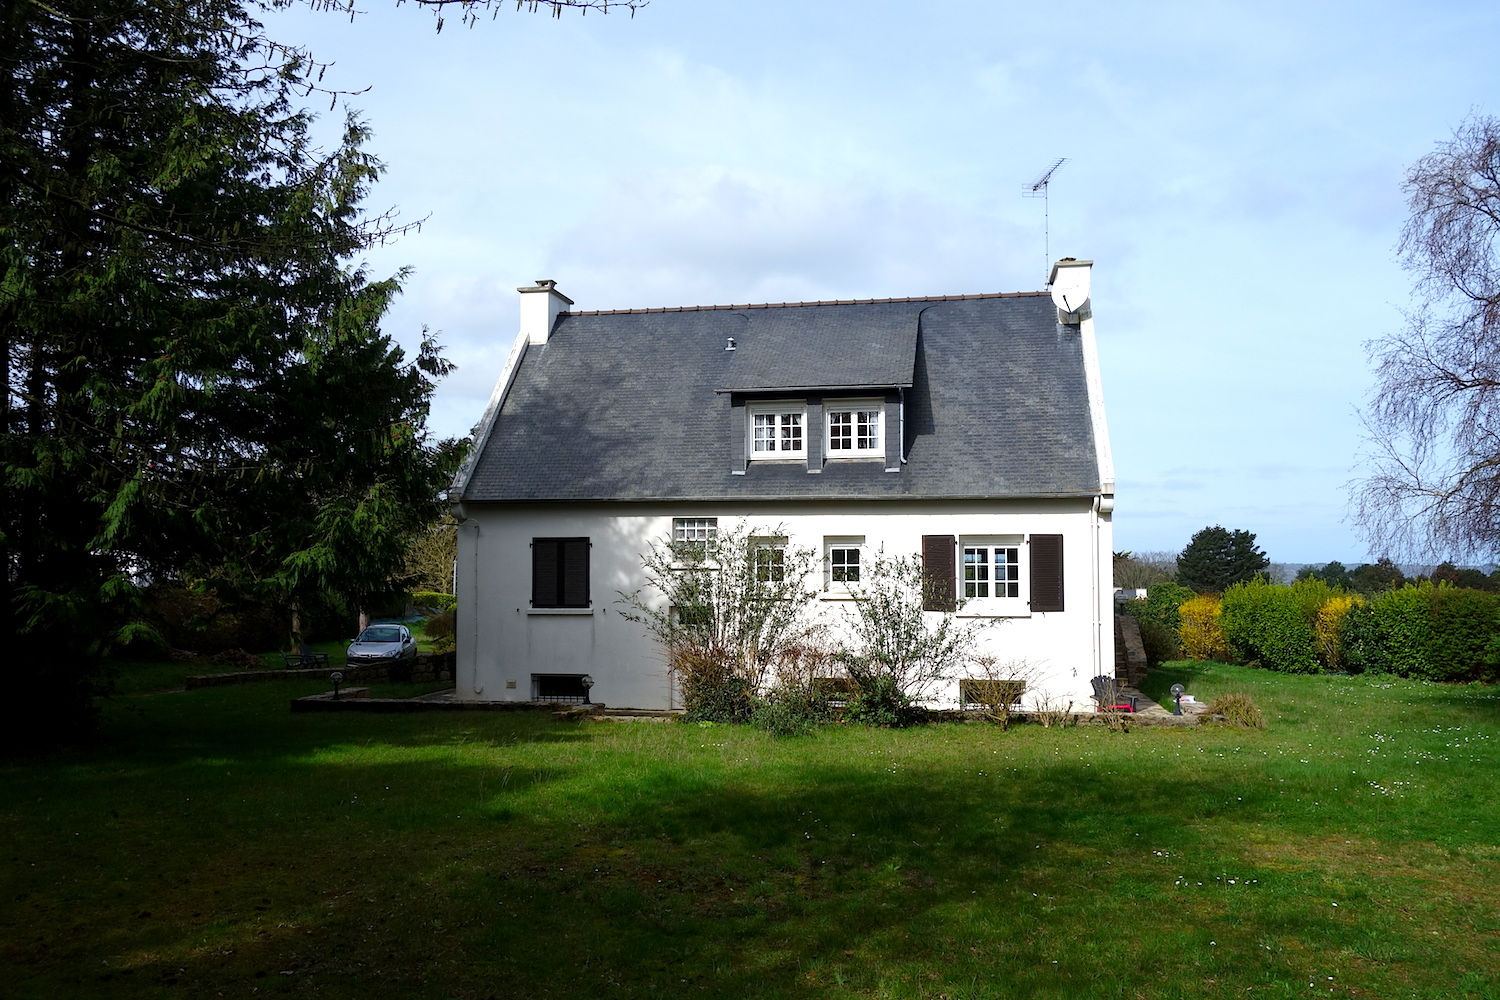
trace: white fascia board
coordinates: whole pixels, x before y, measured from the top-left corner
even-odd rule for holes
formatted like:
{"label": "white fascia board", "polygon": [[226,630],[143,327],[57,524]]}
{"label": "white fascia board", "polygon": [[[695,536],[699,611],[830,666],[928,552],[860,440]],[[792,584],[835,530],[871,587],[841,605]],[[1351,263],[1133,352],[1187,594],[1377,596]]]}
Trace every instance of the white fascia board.
{"label": "white fascia board", "polygon": [[528,336],[523,330],[517,336],[493,391],[483,416],[475,432],[471,449],[457,473],[449,491],[449,501],[461,500],[488,440],[496,420],[528,347]]}
{"label": "white fascia board", "polygon": [[1113,495],[1115,475],[1105,412],[1093,317],[1089,313],[1080,321],[1080,335],[1090,412],[1098,463],[1101,492]]}

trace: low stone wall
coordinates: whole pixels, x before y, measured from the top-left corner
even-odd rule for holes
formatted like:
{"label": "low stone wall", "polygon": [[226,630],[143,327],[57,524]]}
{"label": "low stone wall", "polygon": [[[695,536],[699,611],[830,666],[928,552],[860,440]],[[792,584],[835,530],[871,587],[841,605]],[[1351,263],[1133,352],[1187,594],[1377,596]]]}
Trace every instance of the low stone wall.
{"label": "low stone wall", "polygon": [[310,668],[260,670],[186,677],[185,687],[190,690],[202,688],[283,680],[327,680],[334,669],[343,672],[343,683],[408,682],[418,683],[452,681],[456,654],[450,653],[420,654],[410,663],[385,664],[380,663]]}
{"label": "low stone wall", "polygon": [[1138,685],[1150,671],[1138,622],[1133,616],[1117,614],[1114,619],[1116,638],[1116,662],[1115,677],[1131,685]]}

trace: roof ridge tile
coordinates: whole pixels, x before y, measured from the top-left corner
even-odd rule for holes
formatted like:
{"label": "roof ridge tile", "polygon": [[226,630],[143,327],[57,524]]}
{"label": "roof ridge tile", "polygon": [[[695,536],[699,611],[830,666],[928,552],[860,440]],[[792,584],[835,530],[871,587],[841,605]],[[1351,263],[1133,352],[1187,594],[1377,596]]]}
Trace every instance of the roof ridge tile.
{"label": "roof ridge tile", "polygon": [[1008,292],[917,296],[905,297],[769,303],[628,308],[607,310],[571,310],[559,314],[571,316],[599,316],[714,311],[727,311],[749,309],[766,309],[874,304],[903,304],[925,302],[945,302],[1047,296],[1045,291],[1029,292]]}

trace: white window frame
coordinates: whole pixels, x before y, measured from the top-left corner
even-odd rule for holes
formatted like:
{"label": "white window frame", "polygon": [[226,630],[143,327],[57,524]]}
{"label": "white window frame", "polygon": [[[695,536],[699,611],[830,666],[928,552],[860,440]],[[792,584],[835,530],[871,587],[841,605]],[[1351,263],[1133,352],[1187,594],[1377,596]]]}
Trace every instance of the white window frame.
{"label": "white window frame", "polygon": [[[865,536],[824,536],[824,586],[825,596],[829,599],[850,598],[868,571],[868,561],[865,556]],[[835,551],[856,553],[858,575],[855,580],[836,579],[836,568],[834,558]]]}
{"label": "white window frame", "polygon": [[672,539],[674,543],[706,543],[716,539],[718,517],[673,517],[672,522]]}
{"label": "white window frame", "polygon": [[[746,405],[746,452],[751,461],[806,460],[808,431],[805,401],[752,402]],[[769,421],[772,432],[769,442],[773,447],[757,450],[757,442],[767,440],[756,433]],[[789,430],[795,426],[799,432],[796,437],[800,447],[794,448],[786,447]]]}
{"label": "white window frame", "polygon": [[[751,549],[749,554],[751,571],[757,582],[768,583],[780,583],[784,581],[787,569],[785,558],[790,539],[785,536],[754,536],[748,541]],[[766,561],[767,575],[763,579],[761,575],[763,554],[770,556]]]}
{"label": "white window frame", "polygon": [[[830,460],[848,458],[885,458],[884,430],[884,401],[879,399],[825,399],[824,438],[825,458]],[[868,427],[862,418],[869,414],[874,415],[873,442],[860,448],[861,438],[867,436],[860,432]],[[841,418],[846,418],[850,448],[835,447],[835,442],[844,435],[837,433],[841,427]]]}
{"label": "white window frame", "polygon": [[[717,539],[718,517],[672,517],[671,539],[673,555],[672,569],[679,571],[695,568],[719,569],[717,558],[709,558],[709,543]],[[691,537],[698,534],[704,537]]]}
{"label": "white window frame", "polygon": [[[1024,535],[960,535],[958,548],[956,594],[964,602],[960,614],[964,616],[985,617],[1025,617],[1030,615],[1026,569],[1026,545]],[[996,549],[1014,557],[997,564]],[[984,579],[971,579],[970,567],[975,568],[971,576]],[[980,557],[981,562],[972,561],[975,555]],[[996,579],[1003,574],[1006,580]],[[995,593],[1003,587],[1004,593]]]}

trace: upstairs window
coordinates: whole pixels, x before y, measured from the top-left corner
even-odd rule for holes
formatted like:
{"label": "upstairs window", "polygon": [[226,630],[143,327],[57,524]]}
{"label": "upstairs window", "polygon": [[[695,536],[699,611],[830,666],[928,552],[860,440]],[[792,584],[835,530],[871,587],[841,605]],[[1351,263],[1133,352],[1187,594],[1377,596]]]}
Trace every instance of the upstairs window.
{"label": "upstairs window", "polygon": [[861,400],[853,401],[835,400],[826,402],[827,412],[827,454],[828,458],[884,457],[883,429],[883,406],[878,400]]}
{"label": "upstairs window", "polygon": [[805,423],[805,406],[799,404],[755,404],[750,407],[750,458],[755,459],[794,459],[806,457]]}

